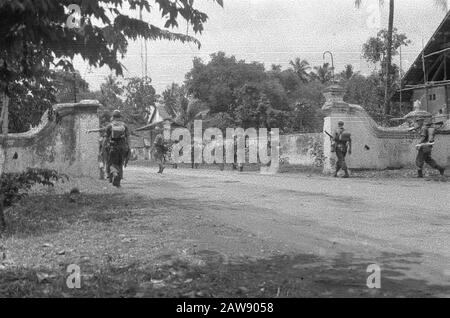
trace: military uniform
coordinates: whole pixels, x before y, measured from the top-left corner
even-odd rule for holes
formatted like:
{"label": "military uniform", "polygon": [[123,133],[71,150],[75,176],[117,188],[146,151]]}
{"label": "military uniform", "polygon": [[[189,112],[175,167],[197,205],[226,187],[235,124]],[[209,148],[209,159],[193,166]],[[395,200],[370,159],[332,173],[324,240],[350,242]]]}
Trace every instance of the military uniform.
{"label": "military uniform", "polygon": [[120,115],[116,115],[111,123],[107,126],[106,130],[106,134],[109,144],[109,168],[110,172],[109,175],[110,181],[112,181],[114,186],[120,187],[120,182],[123,178],[123,167],[126,161],[129,151],[129,141],[130,133],[128,128],[124,122],[120,120]]}
{"label": "military uniform", "polygon": [[[438,165],[431,155],[433,146],[431,145],[425,145],[418,148],[418,153],[416,159],[416,164],[418,168],[418,177],[421,178],[423,177],[423,167],[426,162],[430,167],[440,171],[441,175],[443,175],[445,170],[444,168]],[[428,124],[421,127],[420,134],[421,137],[420,144],[430,143],[434,143],[435,133],[435,129],[430,126],[432,125]]]}
{"label": "military uniform", "polygon": [[348,169],[345,160],[345,158],[348,152],[351,153],[351,138],[350,134],[344,131],[343,123],[340,123],[339,128],[335,131],[333,139],[335,151],[337,157],[336,168],[334,176],[337,177],[338,173],[341,169],[345,172],[344,178],[349,178]]}
{"label": "military uniform", "polygon": [[164,141],[163,135],[160,132],[155,138],[154,144],[155,148],[155,159],[157,163],[158,161],[159,166],[159,170],[158,173],[162,173],[165,168],[164,163],[167,150],[168,150]]}
{"label": "military uniform", "polygon": [[104,179],[104,174],[106,173],[107,178],[110,174],[109,155],[109,153],[110,149],[108,140],[105,134],[100,140],[99,155],[99,160],[101,168],[101,179]]}

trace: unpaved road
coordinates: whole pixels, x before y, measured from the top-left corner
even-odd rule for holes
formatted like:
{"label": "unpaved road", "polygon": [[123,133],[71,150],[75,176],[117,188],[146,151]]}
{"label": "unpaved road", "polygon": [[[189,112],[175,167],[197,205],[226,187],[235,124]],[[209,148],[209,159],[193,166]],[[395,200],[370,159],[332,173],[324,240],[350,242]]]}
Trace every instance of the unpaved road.
{"label": "unpaved road", "polygon": [[[328,280],[320,279],[316,283],[323,283],[326,288],[332,288],[331,284],[345,284],[348,277],[358,277],[357,287],[365,286],[365,280],[371,273],[366,273],[367,265],[376,264],[381,268],[382,290],[387,291],[384,295],[407,296],[450,296],[450,210],[449,183],[419,180],[359,179],[335,179],[326,177],[295,174],[263,175],[255,172],[243,173],[225,171],[178,169],[167,169],[162,176],[155,173],[155,168],[129,167],[126,171],[122,191],[135,193],[171,203],[174,216],[179,211],[186,214],[186,207],[193,207],[192,215],[205,221],[203,229],[199,224],[185,240],[195,242],[198,249],[218,252],[227,257],[244,257],[267,258],[279,255],[309,255],[320,258],[322,272],[329,270]],[[346,271],[345,277],[334,277],[332,270],[334,266]],[[356,286],[353,279],[347,287]],[[218,226],[211,230],[211,224]]]}

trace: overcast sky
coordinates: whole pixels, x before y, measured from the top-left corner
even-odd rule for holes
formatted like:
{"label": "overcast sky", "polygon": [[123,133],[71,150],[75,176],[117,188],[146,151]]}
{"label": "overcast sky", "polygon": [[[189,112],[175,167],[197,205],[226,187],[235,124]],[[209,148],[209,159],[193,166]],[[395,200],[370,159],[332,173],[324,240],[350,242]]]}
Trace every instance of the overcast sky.
{"label": "overcast sky", "polygon": [[[268,69],[271,64],[280,64],[287,69],[289,61],[297,57],[308,60],[313,66],[323,64],[323,52],[329,50],[333,52],[337,72],[341,70],[345,64],[353,64],[356,70],[366,74],[372,67],[360,57],[362,45],[370,36],[375,36],[381,26],[387,26],[387,2],[379,11],[378,0],[366,0],[359,10],[354,7],[354,0],[224,0],[224,9],[209,0],[197,0],[193,3],[210,16],[203,33],[197,37],[203,45],[199,51],[195,45],[162,41],[148,42],[148,70],[158,94],[173,82],[181,83],[192,66],[193,57],[198,56],[207,61],[210,54],[221,50],[240,59],[263,62]],[[412,43],[409,47],[403,49],[403,67],[405,71],[418,55],[422,47],[429,39],[446,14],[435,5],[433,0],[396,0],[395,26],[403,33],[407,34]],[[124,77],[142,76],[143,65],[141,59],[141,42],[130,43],[126,58],[122,61],[126,68]],[[77,61],[76,66],[88,81],[91,89],[98,89],[101,82],[110,72],[109,68],[90,69],[83,63]],[[146,20],[158,26],[163,24],[156,13],[144,16]],[[185,32],[187,27],[183,26],[178,32]],[[398,55],[394,62],[399,63]]]}

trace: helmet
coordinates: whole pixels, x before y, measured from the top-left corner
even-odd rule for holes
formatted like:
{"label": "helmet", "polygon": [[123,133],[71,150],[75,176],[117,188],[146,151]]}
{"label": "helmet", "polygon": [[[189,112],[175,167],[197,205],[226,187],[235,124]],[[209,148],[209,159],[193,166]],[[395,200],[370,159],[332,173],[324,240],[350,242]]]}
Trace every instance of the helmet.
{"label": "helmet", "polygon": [[114,118],[121,118],[121,114],[120,110],[114,110],[112,116]]}

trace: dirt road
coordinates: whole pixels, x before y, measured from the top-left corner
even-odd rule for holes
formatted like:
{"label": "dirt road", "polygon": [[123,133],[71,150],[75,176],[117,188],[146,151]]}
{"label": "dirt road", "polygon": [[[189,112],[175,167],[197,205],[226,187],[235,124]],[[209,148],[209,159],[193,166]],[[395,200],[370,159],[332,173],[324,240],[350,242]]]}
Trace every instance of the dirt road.
{"label": "dirt road", "polygon": [[[236,257],[267,258],[279,255],[308,255],[319,260],[300,265],[292,264],[293,268],[319,268],[326,278],[315,279],[316,284],[322,284],[330,290],[334,284],[347,288],[365,288],[367,278],[371,273],[366,272],[367,266],[375,264],[381,267],[382,288],[378,291],[368,291],[380,295],[411,296],[450,296],[450,210],[449,183],[419,180],[359,179],[335,179],[326,177],[294,174],[264,175],[253,172],[243,172],[179,169],[167,169],[163,175],[158,175],[153,168],[131,167],[127,169],[122,191],[138,193],[159,200],[169,200],[173,213],[191,211],[193,216],[201,220],[185,243],[191,242],[198,251],[219,253],[228,260]],[[332,273],[338,269],[346,274]]]}

